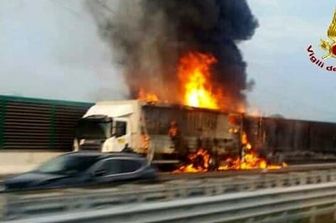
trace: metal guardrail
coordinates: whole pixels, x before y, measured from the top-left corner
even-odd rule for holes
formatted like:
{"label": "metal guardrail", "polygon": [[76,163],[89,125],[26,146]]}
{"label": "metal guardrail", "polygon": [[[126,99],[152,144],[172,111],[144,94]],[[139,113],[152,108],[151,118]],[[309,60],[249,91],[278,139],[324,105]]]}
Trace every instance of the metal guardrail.
{"label": "metal guardrail", "polygon": [[[335,169],[326,170],[303,172],[294,172],[283,174],[266,174],[250,176],[243,176],[220,178],[192,180],[176,180],[160,184],[148,185],[124,185],[116,188],[94,189],[71,189],[53,192],[33,194],[20,194],[4,193],[0,198],[0,205],[2,205],[3,220],[16,220],[26,218],[34,218],[43,214],[63,216],[63,214],[71,212],[89,212],[107,208],[130,207],[141,206],[153,203],[161,202],[170,202],[178,199],[177,204],[184,199],[192,199],[196,198],[203,200],[225,195],[234,197],[238,194],[251,192],[250,196],[256,196],[252,203],[256,205],[263,196],[266,190],[281,192],[281,197],[287,196],[284,191],[289,191],[292,187],[297,189],[296,193],[288,196],[289,197],[300,195],[302,199],[309,198],[315,193],[317,201],[321,198],[323,204],[329,204],[329,198],[336,201],[336,173]],[[306,188],[325,188],[325,190],[311,191],[307,192]],[[236,204],[237,200],[232,200],[231,204]],[[263,209],[264,211],[273,206],[268,206]],[[335,197],[332,191],[335,190]],[[303,192],[299,192],[301,187]],[[328,195],[323,193],[328,191]],[[324,202],[327,198],[328,202]]]}
{"label": "metal guardrail", "polygon": [[291,219],[298,219],[308,215],[311,223],[316,222],[316,216],[320,214],[331,212],[336,210],[336,182],[330,182],[330,183],[296,186],[285,188],[273,188],[251,192],[245,192],[205,197],[189,197],[184,199],[162,202],[149,202],[141,205],[133,204],[129,204],[101,209],[80,210],[58,214],[53,214],[22,220],[16,220],[15,223],[40,222],[116,222],[120,223],[127,222],[167,222],[193,222],[197,223],[206,222],[247,222],[251,223],[256,222],[264,223],[275,222],[287,222]]}

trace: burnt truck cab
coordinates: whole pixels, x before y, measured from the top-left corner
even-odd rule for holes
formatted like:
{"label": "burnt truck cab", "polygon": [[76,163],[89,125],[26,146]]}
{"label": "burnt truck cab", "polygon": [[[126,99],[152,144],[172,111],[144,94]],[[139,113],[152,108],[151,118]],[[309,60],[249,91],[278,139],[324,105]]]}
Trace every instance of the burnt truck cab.
{"label": "burnt truck cab", "polygon": [[127,125],[128,123],[126,119],[114,119],[105,115],[91,115],[80,119],[76,127],[75,134],[74,147],[75,151],[84,150],[89,150],[105,152],[120,152],[126,149],[128,145],[128,141],[127,139],[129,134]]}

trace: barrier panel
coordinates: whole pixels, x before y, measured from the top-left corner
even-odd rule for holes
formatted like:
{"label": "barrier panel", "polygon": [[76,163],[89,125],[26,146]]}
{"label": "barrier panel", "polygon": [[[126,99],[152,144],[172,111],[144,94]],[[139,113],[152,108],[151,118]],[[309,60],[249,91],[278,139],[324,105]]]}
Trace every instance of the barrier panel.
{"label": "barrier panel", "polygon": [[40,99],[6,96],[0,96],[0,150],[9,150],[13,149],[18,150],[24,149],[27,150],[54,150],[69,151],[72,147],[74,132],[74,128],[78,120],[92,104],[88,103]]}

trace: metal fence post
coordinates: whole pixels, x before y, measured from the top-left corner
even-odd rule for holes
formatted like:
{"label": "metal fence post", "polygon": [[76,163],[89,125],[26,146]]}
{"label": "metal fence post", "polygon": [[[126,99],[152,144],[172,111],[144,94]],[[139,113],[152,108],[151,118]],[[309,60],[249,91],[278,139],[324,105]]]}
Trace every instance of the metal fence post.
{"label": "metal fence post", "polygon": [[0,98],[0,149],[2,149],[4,148],[5,140],[4,134],[5,128],[4,124],[5,126],[6,113],[6,109],[8,101],[5,99]]}
{"label": "metal fence post", "polygon": [[49,149],[55,149],[54,146],[55,148],[56,125],[55,121],[56,111],[56,105],[52,105],[51,107],[50,120],[49,141]]}

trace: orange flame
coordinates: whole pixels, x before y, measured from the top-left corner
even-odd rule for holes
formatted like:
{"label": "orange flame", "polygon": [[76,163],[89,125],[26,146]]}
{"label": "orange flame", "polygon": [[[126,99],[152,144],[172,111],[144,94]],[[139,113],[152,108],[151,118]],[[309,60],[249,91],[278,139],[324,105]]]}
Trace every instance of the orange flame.
{"label": "orange flame", "polygon": [[[241,136],[242,152],[241,157],[230,157],[221,162],[217,169],[217,170],[221,171],[228,170],[240,170],[261,169],[265,169],[269,170],[280,169],[288,166],[284,162],[280,164],[270,164],[266,159],[261,157],[253,148],[251,144],[249,143],[247,135],[244,131]],[[207,150],[200,148],[194,153],[188,155],[189,162],[187,164],[183,165],[178,169],[174,171],[175,173],[184,172],[206,172],[210,170],[210,163],[211,157]]]}
{"label": "orange flame", "polygon": [[153,93],[149,92],[147,92],[142,88],[141,88],[138,93],[138,99],[151,103],[155,103],[159,102],[159,99],[157,95]]}
{"label": "orange flame", "polygon": [[240,169],[244,170],[249,169],[279,169],[283,167],[285,167],[288,165],[285,163],[280,164],[282,165],[273,164],[269,164],[267,160],[264,158],[260,157],[260,155],[255,151],[250,143],[249,143],[247,135],[244,131],[241,135],[242,152],[242,156],[238,158],[233,158],[231,157],[226,159],[218,168],[218,170],[225,170],[236,169],[236,170]]}
{"label": "orange flame", "polygon": [[[242,170],[253,169],[269,169],[268,166],[267,161],[264,159],[258,156],[259,155],[254,152],[250,152],[252,153],[244,154],[243,157],[241,159],[239,158],[234,159],[230,158],[229,158],[223,162],[225,163],[221,165],[218,168],[218,170],[228,170],[233,169],[237,170],[242,169]],[[277,165],[273,165],[274,168]],[[278,167],[281,168],[281,166]]]}
{"label": "orange flame", "polygon": [[187,162],[190,164],[183,165],[178,169],[174,171],[175,173],[182,172],[190,172],[188,173],[195,172],[206,172],[209,170],[210,164],[210,155],[206,149],[200,148],[194,153],[189,154],[188,157],[189,161]]}
{"label": "orange flame", "polygon": [[[190,52],[180,58],[178,69],[179,86],[181,87],[181,95],[180,95],[182,103],[189,106],[212,109],[219,109],[223,108],[225,104],[229,104],[224,100],[222,89],[216,88],[215,82],[211,76],[211,66],[217,62],[215,57],[209,54],[194,52]],[[269,164],[267,160],[259,155],[249,142],[246,132],[242,132],[240,139],[242,147],[242,152],[239,157],[230,157],[224,160],[220,164],[217,168],[218,170],[241,169],[278,169],[286,166],[285,162],[280,165]],[[196,152],[189,154],[187,164],[182,166],[174,172],[206,172],[210,170],[210,165],[211,157],[207,150],[203,148],[199,148]],[[159,97],[154,93],[148,92],[141,88],[138,94],[138,99],[140,99],[150,103],[155,103],[159,102]],[[174,138],[178,133],[177,127],[173,125],[169,130],[169,137]],[[245,105],[240,103],[236,109],[241,112],[245,112]],[[241,131],[236,128],[231,128],[228,130],[232,133],[237,133]]]}
{"label": "orange flame", "polygon": [[183,104],[185,104],[193,107],[197,107],[213,109],[219,109],[220,107],[218,101],[219,95],[215,95],[213,91],[213,87],[211,83],[210,66],[215,63],[216,63],[216,59],[212,55],[194,52],[187,54],[181,58],[178,70],[178,77],[182,84],[183,100]]}

